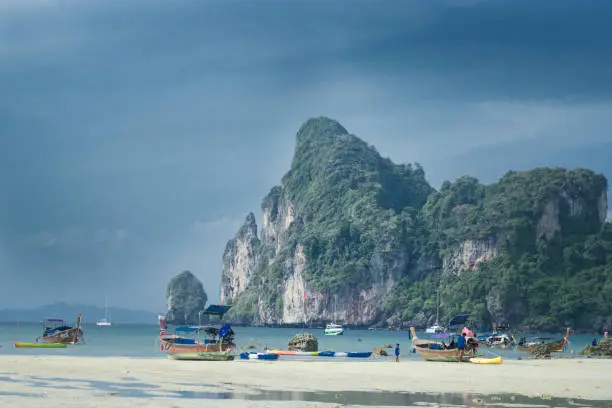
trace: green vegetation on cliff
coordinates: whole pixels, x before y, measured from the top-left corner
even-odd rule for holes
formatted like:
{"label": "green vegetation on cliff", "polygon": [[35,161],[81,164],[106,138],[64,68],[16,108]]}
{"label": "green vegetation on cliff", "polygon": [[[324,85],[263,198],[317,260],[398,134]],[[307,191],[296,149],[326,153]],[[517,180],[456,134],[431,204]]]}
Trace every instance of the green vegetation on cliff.
{"label": "green vegetation on cliff", "polygon": [[436,307],[436,290],[440,290],[442,321],[458,313],[471,313],[484,324],[493,322],[552,329],[570,325],[577,328],[597,328],[612,324],[612,227],[604,222],[607,209],[605,177],[583,169],[542,168],[523,172],[510,172],[492,185],[482,185],[473,177],[464,176],[453,182],[445,182],[437,192],[426,181],[424,170],[418,165],[396,165],[334,121],[326,118],[308,120],[300,129],[291,169],[263,200],[264,234],[256,249],[258,263],[245,290],[236,297],[232,314],[250,321],[280,322],[283,318],[284,281],[302,270],[307,284],[320,294],[342,294],[347,316],[368,309],[359,321],[392,320],[424,325],[432,322]]}
{"label": "green vegetation on cliff", "polygon": [[462,177],[454,183],[445,182],[440,191],[431,195],[422,212],[429,231],[429,243],[421,251],[433,248],[442,256],[466,240],[496,242],[500,255],[491,260],[479,263],[456,275],[443,270],[420,281],[403,280],[386,302],[385,308],[390,313],[399,311],[404,319],[411,319],[421,310],[426,317],[435,314],[436,289],[440,287],[443,318],[448,319],[458,313],[467,312],[483,323],[511,323],[552,330],[563,326],[598,328],[611,324],[612,306],[609,300],[612,295],[612,226],[603,222],[607,184],[605,177],[583,169],[571,171],[555,168],[542,168],[524,172],[509,172],[496,183],[485,187],[471,177]]}

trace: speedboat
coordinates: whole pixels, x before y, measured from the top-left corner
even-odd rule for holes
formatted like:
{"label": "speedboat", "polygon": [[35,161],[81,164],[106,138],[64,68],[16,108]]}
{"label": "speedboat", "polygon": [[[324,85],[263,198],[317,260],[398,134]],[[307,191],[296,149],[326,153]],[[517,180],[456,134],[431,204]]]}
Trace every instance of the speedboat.
{"label": "speedboat", "polygon": [[340,325],[334,323],[330,323],[326,325],[324,332],[325,335],[342,335],[344,332],[344,328]]}

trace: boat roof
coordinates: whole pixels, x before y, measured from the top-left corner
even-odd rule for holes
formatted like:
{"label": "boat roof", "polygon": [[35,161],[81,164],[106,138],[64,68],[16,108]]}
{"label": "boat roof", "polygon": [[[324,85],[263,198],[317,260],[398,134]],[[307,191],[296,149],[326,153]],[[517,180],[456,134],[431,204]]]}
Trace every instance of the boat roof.
{"label": "boat roof", "polygon": [[67,321],[65,319],[51,318],[45,318],[47,319],[43,319],[43,321],[48,322],[63,322]]}
{"label": "boat roof", "polygon": [[449,325],[450,326],[460,325],[466,323],[471,314],[461,314],[463,315],[458,315],[454,317],[450,320]]}
{"label": "boat roof", "polygon": [[218,305],[209,305],[202,314],[209,315],[224,315],[231,307],[232,306]]}
{"label": "boat roof", "polygon": [[184,326],[180,326],[175,328],[175,332],[190,332],[190,333],[199,331],[199,328],[195,327]]}

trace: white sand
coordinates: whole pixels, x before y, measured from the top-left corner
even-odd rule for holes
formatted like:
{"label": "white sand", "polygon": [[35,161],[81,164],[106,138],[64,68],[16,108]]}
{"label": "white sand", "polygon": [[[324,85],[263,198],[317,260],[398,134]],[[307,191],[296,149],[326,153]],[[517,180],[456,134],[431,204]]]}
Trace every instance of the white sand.
{"label": "white sand", "polygon": [[[301,391],[384,391],[497,394],[508,393],[532,396],[550,396],[599,400],[612,400],[612,360],[590,360],[584,359],[504,361],[502,365],[484,365],[412,361],[397,363],[391,361],[333,362],[301,362],[282,360],[275,362],[246,361],[216,362],[194,362],[157,359],[20,356],[0,356],[0,401],[5,402],[4,406],[29,408],[41,406],[41,398],[9,395],[16,393],[44,394],[44,405],[68,407],[200,407],[204,406],[237,407],[249,406],[260,407],[322,407],[336,405],[316,403],[177,398],[171,391],[254,392],[258,389]],[[160,398],[129,398],[112,395],[109,391],[96,389],[78,380],[88,380],[124,383],[131,380],[158,386],[153,392],[159,394]],[[57,388],[28,384],[34,377],[50,377],[55,379],[41,379]],[[65,388],[68,384],[79,389]]]}

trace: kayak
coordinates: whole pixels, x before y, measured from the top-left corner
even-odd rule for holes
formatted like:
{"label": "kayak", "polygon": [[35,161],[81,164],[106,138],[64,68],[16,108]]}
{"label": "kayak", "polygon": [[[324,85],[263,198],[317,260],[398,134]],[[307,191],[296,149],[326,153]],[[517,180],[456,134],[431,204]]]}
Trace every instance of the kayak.
{"label": "kayak", "polygon": [[244,352],[240,354],[240,358],[242,359],[253,360],[266,360],[271,361],[278,360],[279,356],[278,354],[270,353],[264,353],[248,352]]}
{"label": "kayak", "polygon": [[471,357],[470,362],[476,364],[501,364],[503,360],[502,357],[498,356],[499,357],[491,358],[472,358]]}
{"label": "kayak", "polygon": [[66,344],[62,343],[37,343],[19,342],[15,342],[14,345],[15,348],[66,348],[67,346]]}
{"label": "kayak", "polygon": [[337,352],[331,351],[309,352],[296,351],[280,350],[269,350],[269,352],[280,355],[291,356],[300,356],[323,357],[337,357],[360,358],[367,358],[371,356],[372,352]]}
{"label": "kayak", "polygon": [[296,351],[280,350],[268,350],[268,352],[280,355],[296,355],[297,352]]}
{"label": "kayak", "polygon": [[348,352],[347,355],[347,357],[354,358],[368,358],[371,356],[372,352]]}

